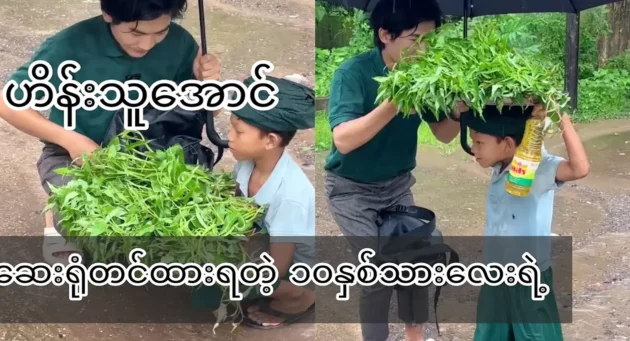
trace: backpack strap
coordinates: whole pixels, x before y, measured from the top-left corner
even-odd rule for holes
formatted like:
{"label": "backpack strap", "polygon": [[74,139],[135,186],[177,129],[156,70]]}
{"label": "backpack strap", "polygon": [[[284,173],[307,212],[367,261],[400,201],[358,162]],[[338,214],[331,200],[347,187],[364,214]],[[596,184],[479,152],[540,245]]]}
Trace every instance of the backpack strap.
{"label": "backpack strap", "polygon": [[[435,244],[422,249],[416,250],[411,255],[407,256],[403,255],[397,258],[398,263],[418,263],[423,261],[420,258],[426,257],[428,255],[437,255],[444,256],[437,259],[442,260],[445,267],[453,263],[459,263],[459,256],[457,252],[449,246],[445,244]],[[438,312],[437,308],[441,289],[444,284],[440,285],[436,285],[436,289],[434,299],[434,308],[436,320],[436,325],[438,336],[441,336],[438,320]],[[408,287],[398,287],[397,285],[396,290],[401,291],[409,290]],[[446,255],[448,252],[450,256],[447,261]]]}
{"label": "backpack strap", "polygon": [[[444,263],[445,267],[453,263],[458,263],[459,261],[459,257],[458,253],[449,246],[445,244],[441,244],[443,250],[449,249],[447,250],[450,250],[446,252],[450,253],[449,261]],[[440,329],[439,331],[438,316],[437,307],[440,293],[443,285],[436,285],[436,290],[434,298],[434,306],[436,321],[436,325],[438,336],[441,336]]]}

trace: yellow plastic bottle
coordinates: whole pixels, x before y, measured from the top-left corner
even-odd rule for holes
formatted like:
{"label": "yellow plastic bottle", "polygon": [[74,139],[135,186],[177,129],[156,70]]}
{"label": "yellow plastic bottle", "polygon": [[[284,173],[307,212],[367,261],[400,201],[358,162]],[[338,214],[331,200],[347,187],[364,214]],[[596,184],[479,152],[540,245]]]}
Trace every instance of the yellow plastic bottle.
{"label": "yellow plastic bottle", "polygon": [[511,164],[506,184],[506,191],[513,195],[523,197],[528,196],[535,177],[535,174],[541,159],[542,146],[544,138],[544,134],[545,120],[533,117],[527,121],[524,136],[522,142],[517,148],[516,152]]}

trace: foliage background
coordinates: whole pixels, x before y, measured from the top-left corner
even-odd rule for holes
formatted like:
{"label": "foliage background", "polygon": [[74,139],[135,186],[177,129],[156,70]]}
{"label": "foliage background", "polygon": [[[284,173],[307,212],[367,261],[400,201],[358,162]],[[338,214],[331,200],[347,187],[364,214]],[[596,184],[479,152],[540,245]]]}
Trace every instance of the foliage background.
{"label": "foliage background", "polygon": [[[578,109],[572,120],[579,122],[584,122],[607,119],[630,117],[630,50],[610,59],[603,65],[599,65],[599,54],[598,39],[611,33],[607,18],[607,6],[602,6],[583,12],[581,16],[579,70]],[[316,93],[318,97],[328,97],[332,75],[341,63],[357,54],[367,51],[373,47],[373,33],[367,21],[366,13],[329,5],[318,1],[316,7],[316,21],[318,41],[316,51]],[[549,65],[558,65],[564,73],[566,17],[563,13],[503,15],[498,17],[512,45],[522,53],[527,53],[539,63]],[[316,119],[316,149],[327,150],[331,145],[331,136],[326,111],[318,111]],[[449,146],[440,145],[433,137],[424,123],[419,131],[418,142],[452,150],[459,143],[454,143]],[[477,20],[473,19],[469,24],[473,26]],[[557,78],[564,80],[564,74]],[[562,88],[564,84],[557,84]],[[448,21],[456,19],[447,18]]]}

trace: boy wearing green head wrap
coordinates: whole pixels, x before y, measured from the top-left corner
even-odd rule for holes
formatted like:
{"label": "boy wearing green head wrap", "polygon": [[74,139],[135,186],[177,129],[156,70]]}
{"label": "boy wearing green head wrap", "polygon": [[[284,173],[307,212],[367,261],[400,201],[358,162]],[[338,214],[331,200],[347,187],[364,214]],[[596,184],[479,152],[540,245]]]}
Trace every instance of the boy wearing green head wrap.
{"label": "boy wearing green head wrap", "polygon": [[[485,120],[468,113],[462,117],[462,121],[471,130],[472,152],[480,166],[493,169],[487,196],[486,222],[484,235],[491,238],[484,242],[483,257],[485,263],[495,262],[500,264],[513,263],[517,266],[523,262],[522,255],[528,251],[536,260],[536,265],[540,270],[541,282],[549,286],[549,291],[542,301],[533,301],[531,292],[532,287],[519,284],[494,286],[484,285],[481,289],[477,309],[477,324],[474,341],[519,341],[534,340],[557,341],[563,340],[559,315],[553,291],[550,241],[554,193],[564,182],[582,179],[588,174],[589,164],[582,144],[568,116],[563,114],[560,125],[568,156],[567,160],[550,154],[543,149],[541,161],[537,169],[529,195],[522,197],[513,196],[506,192],[505,187],[510,164],[523,137],[527,120],[534,116],[543,119],[548,115],[542,106],[538,105],[524,112],[520,107],[504,107],[500,114],[495,107],[489,106],[484,114]],[[523,240],[536,240],[535,245]],[[510,246],[506,248],[506,239]]]}
{"label": "boy wearing green head wrap", "polygon": [[[274,108],[264,111],[255,109],[248,104],[244,108],[234,111],[230,119],[231,125],[228,137],[230,150],[234,157],[238,162],[235,168],[236,181],[241,194],[248,197],[253,197],[258,205],[267,207],[267,211],[260,225],[270,234],[270,254],[282,280],[274,285],[274,290],[270,298],[258,299],[247,311],[244,322],[248,326],[261,329],[277,328],[291,323],[314,311],[315,292],[305,287],[295,286],[286,279],[289,267],[294,263],[303,263],[314,267],[315,205],[315,193],[313,185],[297,163],[289,155],[286,148],[298,130],[314,128],[314,93],[312,89],[292,81],[267,76],[267,80],[273,82],[279,90],[276,96],[279,100]],[[259,98],[264,101],[270,95],[264,90],[259,93]],[[250,77],[243,83],[248,87],[254,80]]]}

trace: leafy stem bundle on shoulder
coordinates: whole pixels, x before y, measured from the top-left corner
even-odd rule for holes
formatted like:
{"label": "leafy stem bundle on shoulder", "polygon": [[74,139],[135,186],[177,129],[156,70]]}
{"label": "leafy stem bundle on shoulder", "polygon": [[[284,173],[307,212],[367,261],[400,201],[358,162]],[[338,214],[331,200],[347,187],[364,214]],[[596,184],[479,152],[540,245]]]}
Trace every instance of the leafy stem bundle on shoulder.
{"label": "leafy stem bundle on shoulder", "polygon": [[558,123],[562,115],[569,112],[569,96],[556,85],[561,84],[561,70],[544,66],[529,55],[521,53],[510,46],[508,37],[501,32],[500,22],[493,18],[485,18],[475,24],[468,39],[463,38],[460,24],[447,24],[419,38],[416,43],[422,47],[414,54],[404,52],[402,57],[387,76],[374,78],[379,83],[378,104],[387,100],[396,104],[405,117],[414,109],[419,113],[430,111],[437,117],[442,113],[450,113],[459,100],[464,102],[475,115],[481,115],[485,106],[495,104],[500,112],[504,105],[519,105],[524,107],[536,102],[543,104],[553,122]]}

